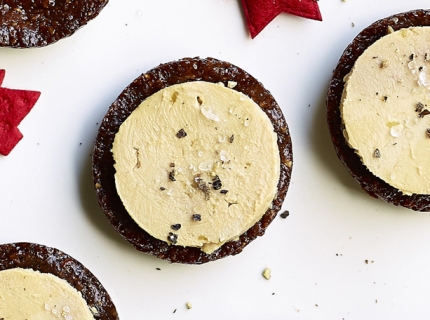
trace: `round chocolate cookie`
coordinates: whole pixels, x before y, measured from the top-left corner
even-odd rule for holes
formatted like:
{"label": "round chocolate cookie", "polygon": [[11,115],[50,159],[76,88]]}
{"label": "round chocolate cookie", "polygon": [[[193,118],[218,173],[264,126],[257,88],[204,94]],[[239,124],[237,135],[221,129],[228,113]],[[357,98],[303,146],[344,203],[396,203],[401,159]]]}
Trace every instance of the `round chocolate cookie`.
{"label": "round chocolate cookie", "polygon": [[73,1],[67,0],[5,0],[0,3],[0,46],[5,47],[22,48],[41,47],[46,46],[71,35],[98,15],[103,8],[107,4],[108,0]]}
{"label": "round chocolate cookie", "polygon": [[92,312],[95,319],[100,320],[110,320],[119,319],[116,309],[109,295],[102,285],[94,275],[77,260],[59,250],[41,245],[32,243],[14,243],[8,244],[0,245],[0,271],[16,268],[31,269],[44,273],[51,274],[65,280],[80,293]]}
{"label": "round chocolate cookie", "polygon": [[[281,208],[284,199],[290,182],[292,166],[292,144],[287,124],[280,108],[271,94],[254,78],[243,70],[229,63],[210,58],[185,58],[180,60],[160,65],[135,79],[119,96],[109,109],[101,124],[95,143],[93,158],[93,175],[98,201],[103,211],[115,229],[138,250],[171,262],[189,264],[200,264],[240,253],[244,247],[257,237],[263,235],[266,229]],[[115,175],[114,160],[111,150],[115,136],[121,125],[134,110],[148,97],[162,89],[173,85],[194,81],[204,81],[214,83],[223,83],[226,87],[229,81],[237,83],[233,89],[250,97],[265,113],[273,125],[276,134],[280,158],[280,178],[277,186],[278,192],[270,207],[256,224],[239,236],[239,240],[226,242],[212,253],[208,254],[196,247],[179,246],[154,238],[136,224],[125,208],[117,192],[114,175]]]}
{"label": "round chocolate cookie", "polygon": [[422,10],[417,10],[398,14],[377,21],[359,33],[349,46],[344,51],[334,71],[332,79],[330,83],[326,104],[327,104],[327,120],[332,140],[337,154],[339,158],[351,174],[358,182],[364,191],[374,198],[378,198],[389,203],[411,209],[417,211],[430,211],[430,194],[417,194],[407,195],[402,192],[371,173],[363,163],[360,158],[348,144],[343,134],[344,126],[342,122],[340,109],[342,94],[345,86],[344,79],[351,71],[356,61],[368,47],[387,34],[388,30],[395,31],[403,28],[425,26],[430,26],[430,11]]}

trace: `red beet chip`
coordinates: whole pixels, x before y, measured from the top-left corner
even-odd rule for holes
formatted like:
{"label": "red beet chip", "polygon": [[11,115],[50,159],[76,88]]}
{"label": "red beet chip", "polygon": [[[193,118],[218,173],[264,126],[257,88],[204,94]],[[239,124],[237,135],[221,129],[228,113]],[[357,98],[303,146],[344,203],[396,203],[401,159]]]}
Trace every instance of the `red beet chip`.
{"label": "red beet chip", "polygon": [[242,0],[242,5],[248,28],[253,39],[276,17],[283,12],[309,19],[322,21],[322,17],[316,0],[276,0],[278,1],[270,0]]}
{"label": "red beet chip", "polygon": [[3,80],[5,76],[5,70],[0,70],[0,87],[1,85]]}
{"label": "red beet chip", "polygon": [[[0,154],[7,156],[11,151],[22,138],[23,136],[17,127],[24,118],[30,111],[40,96],[40,92],[33,91],[9,89],[0,87]],[[5,70],[0,70],[0,86],[5,76]]]}

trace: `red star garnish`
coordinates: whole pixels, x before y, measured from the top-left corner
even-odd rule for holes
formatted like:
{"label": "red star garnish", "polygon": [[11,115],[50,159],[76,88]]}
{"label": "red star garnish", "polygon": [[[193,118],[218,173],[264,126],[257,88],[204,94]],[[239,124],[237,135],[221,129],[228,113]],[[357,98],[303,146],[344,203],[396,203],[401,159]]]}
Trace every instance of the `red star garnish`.
{"label": "red star garnish", "polygon": [[[0,87],[0,149],[0,154],[7,156],[11,151],[22,138],[23,136],[17,127],[24,118],[30,111],[40,96],[40,92],[33,91],[9,89]],[[0,70],[0,86],[5,76],[5,70]]]}
{"label": "red star garnish", "polygon": [[242,4],[247,24],[252,38],[254,38],[276,17],[281,13],[284,12],[294,15],[310,19],[322,21],[322,17],[316,0],[242,0]]}

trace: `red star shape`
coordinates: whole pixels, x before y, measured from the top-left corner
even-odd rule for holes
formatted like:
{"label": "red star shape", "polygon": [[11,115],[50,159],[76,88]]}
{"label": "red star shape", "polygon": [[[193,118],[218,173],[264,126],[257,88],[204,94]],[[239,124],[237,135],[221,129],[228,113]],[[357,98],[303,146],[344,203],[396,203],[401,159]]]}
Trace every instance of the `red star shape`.
{"label": "red star shape", "polygon": [[[23,136],[17,127],[32,108],[40,96],[40,92],[33,91],[9,89],[0,87],[0,149],[0,154],[7,156],[11,151],[22,138]],[[0,86],[5,76],[5,70],[0,70]]]}
{"label": "red star shape", "polygon": [[242,4],[247,24],[252,38],[254,38],[276,17],[281,13],[284,12],[294,15],[310,19],[322,21],[322,17],[316,0],[242,0]]}

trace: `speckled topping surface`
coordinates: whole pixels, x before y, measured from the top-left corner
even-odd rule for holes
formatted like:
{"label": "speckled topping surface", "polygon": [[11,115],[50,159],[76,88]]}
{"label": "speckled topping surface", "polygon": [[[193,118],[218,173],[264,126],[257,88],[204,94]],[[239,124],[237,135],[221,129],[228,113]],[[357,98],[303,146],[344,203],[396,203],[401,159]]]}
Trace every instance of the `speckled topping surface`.
{"label": "speckled topping surface", "polygon": [[[111,106],[101,124],[95,143],[93,155],[93,177],[99,203],[103,211],[115,229],[138,250],[171,262],[190,264],[200,264],[240,253],[244,247],[257,237],[263,235],[267,227],[275,217],[282,205],[290,182],[292,166],[292,144],[287,124],[280,108],[271,94],[254,78],[243,70],[229,63],[210,58],[185,58],[180,60],[160,65],[137,78],[125,89]],[[172,85],[191,81],[204,81],[216,83],[223,82],[226,86],[228,81],[238,82],[234,89],[247,95],[259,105],[269,118],[273,125],[278,137],[277,143],[279,147],[281,163],[278,193],[271,206],[258,222],[235,241],[228,242],[211,254],[207,254],[197,248],[176,246],[154,238],[136,224],[126,211],[116,191],[114,176],[114,162],[111,151],[112,144],[121,124],[143,100],[159,90]]]}
{"label": "speckled topping surface", "polygon": [[71,35],[98,15],[100,11],[104,8],[109,0],[91,0],[87,1],[67,0],[4,0],[0,2],[0,46],[5,47],[21,48],[42,47],[54,43],[63,38]]}
{"label": "speckled topping surface", "polygon": [[98,313],[93,313],[95,320],[114,320],[119,319],[116,309],[109,295],[97,278],[84,266],[72,257],[57,249],[33,243],[13,243],[9,244],[0,245],[0,271],[15,268],[33,269],[42,273],[49,273],[65,280],[78,291],[79,291],[89,307]]}
{"label": "speckled topping surface", "polygon": [[403,193],[372,174],[362,163],[358,155],[348,145],[342,133],[343,127],[340,112],[340,106],[341,98],[344,87],[344,78],[352,69],[356,60],[368,47],[379,39],[387,34],[388,27],[392,27],[395,30],[416,26],[430,26],[430,11],[422,10],[417,10],[398,14],[377,21],[359,33],[349,46],[344,51],[333,74],[330,84],[326,101],[327,107],[327,120],[332,140],[337,154],[339,158],[351,174],[365,191],[371,196],[382,200],[397,206],[402,206],[417,211],[430,211],[430,195],[422,194],[405,195]]}

